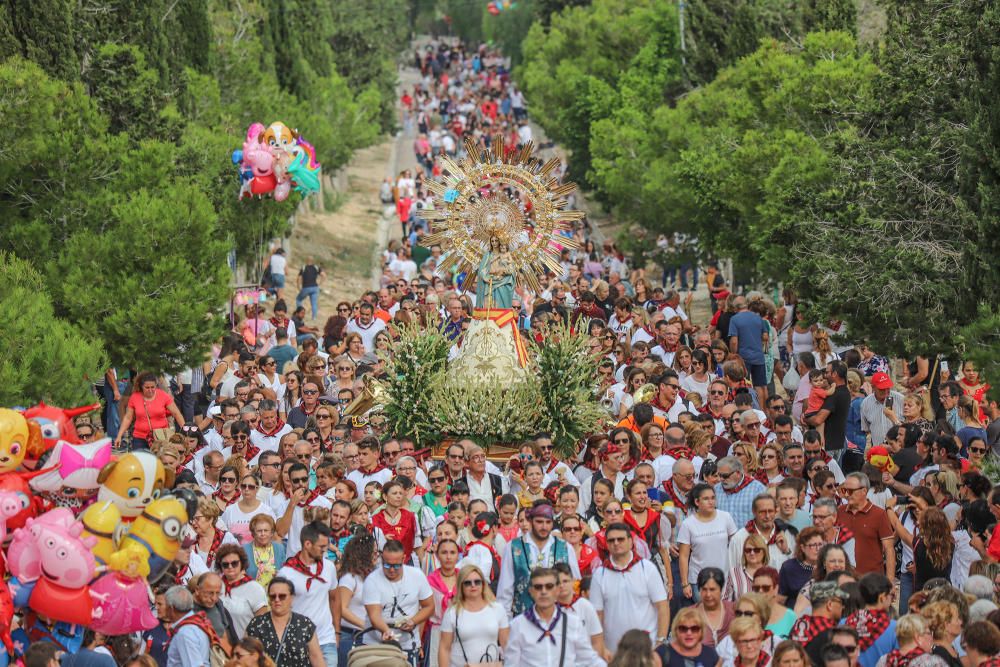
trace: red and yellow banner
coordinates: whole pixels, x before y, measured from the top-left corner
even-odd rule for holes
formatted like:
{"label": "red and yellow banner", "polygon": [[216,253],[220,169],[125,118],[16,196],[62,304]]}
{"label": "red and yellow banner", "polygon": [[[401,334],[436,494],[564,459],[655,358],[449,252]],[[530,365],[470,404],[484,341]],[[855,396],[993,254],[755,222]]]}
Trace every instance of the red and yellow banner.
{"label": "red and yellow banner", "polygon": [[515,348],[518,358],[519,364],[522,368],[526,367],[527,361],[527,356],[526,349],[518,331],[518,315],[516,311],[512,309],[495,309],[477,308],[473,310],[473,318],[479,320],[492,320],[500,329],[509,328],[513,338]]}

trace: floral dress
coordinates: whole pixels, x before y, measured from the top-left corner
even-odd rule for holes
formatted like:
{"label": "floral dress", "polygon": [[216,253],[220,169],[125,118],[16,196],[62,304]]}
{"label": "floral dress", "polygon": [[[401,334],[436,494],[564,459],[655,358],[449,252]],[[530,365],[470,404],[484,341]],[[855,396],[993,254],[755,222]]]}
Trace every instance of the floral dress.
{"label": "floral dress", "polygon": [[247,628],[246,635],[261,641],[268,656],[276,663],[276,667],[298,667],[311,664],[308,645],[317,630],[315,624],[305,616],[293,612],[281,638],[279,639],[270,614],[253,617]]}

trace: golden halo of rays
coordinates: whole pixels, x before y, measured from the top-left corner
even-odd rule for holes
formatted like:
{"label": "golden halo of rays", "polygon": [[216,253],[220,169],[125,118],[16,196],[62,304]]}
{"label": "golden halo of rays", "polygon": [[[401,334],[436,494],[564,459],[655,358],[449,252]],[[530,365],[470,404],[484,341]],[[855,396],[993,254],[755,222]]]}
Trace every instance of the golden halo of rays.
{"label": "golden halo of rays", "polygon": [[[425,210],[417,214],[428,222],[431,231],[423,241],[426,246],[439,245],[444,253],[438,269],[444,272],[453,269],[466,274],[464,286],[475,285],[479,264],[493,235],[508,244],[516,281],[537,293],[542,291],[539,278],[547,268],[559,276],[563,271],[559,259],[561,249],[580,247],[574,239],[560,233],[572,230],[572,222],[583,219],[584,213],[578,210],[566,210],[567,198],[575,189],[575,183],[560,184],[553,173],[560,163],[557,157],[544,162],[532,156],[534,145],[530,141],[519,150],[505,151],[502,137],[495,137],[491,146],[483,151],[472,139],[466,139],[467,158],[458,163],[447,157],[440,158],[444,174],[439,179],[428,181],[427,188],[436,195],[434,210]],[[530,202],[532,215],[530,219],[502,190],[508,186],[519,192],[523,202]]]}

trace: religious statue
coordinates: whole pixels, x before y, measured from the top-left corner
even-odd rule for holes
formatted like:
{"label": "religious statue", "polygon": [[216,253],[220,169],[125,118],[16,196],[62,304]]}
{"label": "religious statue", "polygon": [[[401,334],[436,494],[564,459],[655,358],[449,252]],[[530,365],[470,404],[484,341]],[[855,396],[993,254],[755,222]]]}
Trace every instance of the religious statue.
{"label": "religious statue", "polygon": [[488,241],[489,247],[480,261],[477,275],[476,292],[476,304],[479,308],[490,309],[511,309],[515,285],[515,272],[512,264],[509,248],[499,237],[491,236]]}

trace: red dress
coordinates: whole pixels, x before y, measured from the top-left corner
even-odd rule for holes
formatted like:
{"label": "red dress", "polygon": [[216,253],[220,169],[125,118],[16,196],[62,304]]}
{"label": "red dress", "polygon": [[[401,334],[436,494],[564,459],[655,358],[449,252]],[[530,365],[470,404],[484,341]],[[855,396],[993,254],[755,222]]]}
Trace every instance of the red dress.
{"label": "red dress", "polygon": [[371,518],[371,525],[380,529],[388,539],[400,540],[404,548],[404,563],[410,562],[417,530],[415,516],[410,510],[401,507],[399,520],[395,525],[388,522],[384,509]]}

